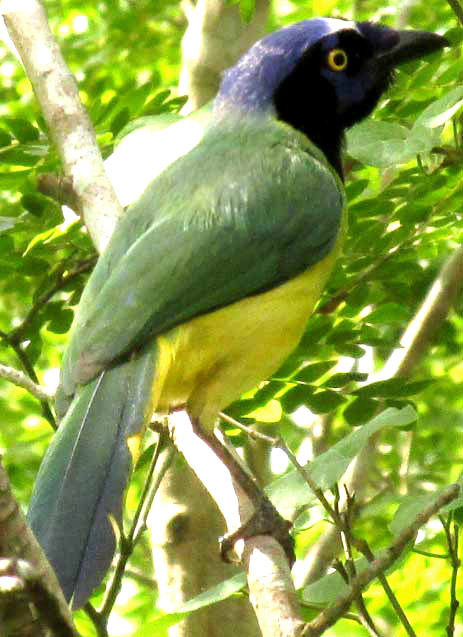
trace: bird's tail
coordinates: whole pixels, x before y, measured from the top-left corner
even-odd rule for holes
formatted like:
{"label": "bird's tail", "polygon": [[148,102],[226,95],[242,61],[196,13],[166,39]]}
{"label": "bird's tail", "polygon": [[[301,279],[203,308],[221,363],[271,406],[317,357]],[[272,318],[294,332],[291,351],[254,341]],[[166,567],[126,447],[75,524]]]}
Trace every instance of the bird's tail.
{"label": "bird's tail", "polygon": [[40,467],[28,514],[28,520],[56,573],[66,598],[72,601],[73,608],[81,607],[101,581],[110,565],[115,550],[117,530],[121,527],[124,495],[141,435],[150,416],[152,388],[155,370],[156,352],[151,348],[123,363],[103,372],[92,381],[78,390]]}

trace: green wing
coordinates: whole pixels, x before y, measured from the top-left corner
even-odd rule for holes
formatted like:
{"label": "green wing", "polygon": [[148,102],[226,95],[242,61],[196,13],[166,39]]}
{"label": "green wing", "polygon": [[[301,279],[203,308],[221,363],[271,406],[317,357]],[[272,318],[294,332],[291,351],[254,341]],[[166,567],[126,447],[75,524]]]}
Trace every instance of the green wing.
{"label": "green wing", "polygon": [[320,152],[303,137],[285,126],[267,119],[243,123],[226,129],[215,126],[192,152],[176,162],[154,181],[119,224],[104,254],[100,259],[84,293],[64,362],[61,383],[65,394],[72,395],[76,383],[85,383],[107,366],[141,345],[148,339],[196,316],[281,284],[319,261],[331,251],[338,233],[344,203],[343,186]]}

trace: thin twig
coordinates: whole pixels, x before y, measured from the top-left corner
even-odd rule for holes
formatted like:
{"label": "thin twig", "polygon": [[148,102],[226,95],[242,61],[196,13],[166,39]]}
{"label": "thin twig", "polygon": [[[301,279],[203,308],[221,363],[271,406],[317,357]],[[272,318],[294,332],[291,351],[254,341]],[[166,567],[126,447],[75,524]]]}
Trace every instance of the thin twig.
{"label": "thin twig", "polygon": [[338,620],[345,613],[360,591],[381,573],[390,567],[399,557],[409,542],[413,541],[416,534],[423,525],[444,506],[460,495],[461,484],[453,484],[443,491],[436,499],[417,515],[414,521],[406,528],[400,534],[384,553],[373,561],[369,566],[359,573],[351,583],[349,591],[341,596],[337,600],[318,615],[314,620],[307,624],[302,634],[306,637],[318,637]]}
{"label": "thin twig", "polygon": [[267,443],[272,446],[276,446],[278,442],[278,438],[269,436],[258,431],[241,423],[235,419],[224,412],[219,412],[219,417],[226,422],[231,425],[241,430],[247,434],[251,438],[255,440],[260,440]]}
{"label": "thin twig", "polygon": [[[417,637],[415,632],[408,619],[396,596],[392,590],[383,572],[378,574],[378,578],[390,602],[409,637]],[[354,538],[355,547],[363,554],[370,563],[374,562],[375,558],[368,544],[365,540],[358,540]]]}
{"label": "thin twig", "polygon": [[[301,601],[300,603],[301,607],[313,610],[319,611],[323,610],[324,606],[322,603],[308,602]],[[343,619],[350,620],[355,622],[361,625],[362,623],[358,615],[352,612],[348,612],[343,615]]]}
{"label": "thin twig", "polygon": [[280,437],[271,437],[256,431],[240,423],[233,418],[222,412],[218,413],[222,419],[247,433],[253,438],[262,440],[282,450],[287,456],[290,461],[319,500],[331,518],[334,520],[338,517],[335,510],[330,504],[322,491],[311,477],[304,466],[300,465],[296,457]]}
{"label": "thin twig", "polygon": [[432,558],[448,560],[449,558],[449,554],[437,554],[432,552],[426,551],[419,549],[413,548],[412,551],[417,554],[423,556]]}
{"label": "thin twig", "polygon": [[35,383],[27,376],[22,372],[6,365],[0,364],[0,377],[28,391],[42,402],[50,401],[53,397],[51,393],[44,387]]}
{"label": "thin twig", "polygon": [[[346,578],[345,580],[347,584],[356,577],[357,573],[352,549],[353,541],[351,526],[351,513],[353,510],[353,497],[347,492],[347,504],[345,512],[341,512],[340,507],[340,500],[339,489],[336,489],[335,503],[334,508],[336,512],[338,520],[342,521],[342,528],[340,529],[340,536],[346,559],[346,567],[344,571]],[[366,606],[361,592],[355,600],[363,626],[374,637],[382,637],[376,626]]]}
{"label": "thin twig", "polygon": [[127,563],[137,543],[146,527],[146,519],[155,494],[164,475],[170,463],[169,459],[173,456],[174,450],[157,474],[156,479],[153,484],[153,479],[154,473],[161,450],[165,443],[165,434],[161,433],[157,443],[145,482],[144,488],[128,534],[124,536],[122,529],[119,544],[119,554],[113,576],[107,590],[104,601],[100,610],[99,615],[106,623],[112,610],[121,586],[122,580]]}
{"label": "thin twig", "polygon": [[67,265],[63,265],[57,275],[55,283],[47,290],[43,294],[39,295],[36,301],[19,325],[10,332],[8,340],[12,344],[16,344],[20,342],[23,337],[24,333],[40,311],[53,297],[56,294],[62,290],[79,275],[90,270],[95,265],[96,259],[95,255],[80,262],[68,272],[65,273]]}
{"label": "thin twig", "polygon": [[453,536],[451,531],[452,517],[451,515],[447,520],[440,516],[439,517],[444,529],[448,546],[450,559],[452,567],[452,574],[450,588],[450,601],[449,618],[446,631],[448,637],[453,637],[455,632],[455,622],[456,616],[459,606],[459,602],[457,598],[457,582],[458,572],[460,565],[460,561],[458,556],[459,552],[459,528],[457,524],[453,523]]}
{"label": "thin twig", "polygon": [[[17,343],[11,342],[8,334],[0,330],[0,338],[4,340],[12,348],[20,362],[24,370],[34,384],[38,386],[40,385],[35,370],[21,344]],[[40,400],[43,417],[49,422],[53,429],[57,429],[56,421],[53,414],[47,398],[47,400]]]}
{"label": "thin twig", "polygon": [[144,573],[139,570],[132,568],[126,568],[124,573],[125,577],[129,578],[155,591],[159,590],[156,580],[152,577]]}
{"label": "thin twig", "polygon": [[[374,561],[374,556],[366,540],[356,538],[352,531],[351,522],[354,512],[354,497],[350,494],[346,485],[344,485],[346,499],[345,512],[341,512],[339,508],[339,496],[337,497],[335,507],[340,520],[344,523],[341,532],[341,537],[345,536],[349,558],[353,565],[353,559],[351,551],[352,544],[359,552],[363,554],[370,563]],[[391,588],[384,573],[379,573],[378,578],[390,602],[409,637],[417,637],[401,606],[397,598]]]}
{"label": "thin twig", "polygon": [[447,0],[449,5],[452,9],[460,22],[463,26],[463,7],[459,4],[458,0]]}
{"label": "thin twig", "polygon": [[[147,521],[154,499],[167,470],[169,469],[176,452],[175,446],[171,445],[169,451],[163,463],[161,468],[157,473],[154,479],[151,473],[147,481],[147,495],[141,499],[142,505],[140,515],[138,519],[138,524],[134,527],[133,544],[137,544],[141,536],[147,528]],[[160,444],[162,449],[164,443]]]}
{"label": "thin twig", "polygon": [[106,619],[101,617],[100,613],[96,610],[90,602],[87,602],[84,607],[84,611],[92,622],[94,627],[96,631],[97,637],[108,637],[107,623]]}
{"label": "thin twig", "polygon": [[[374,624],[374,623],[367,609],[361,593],[356,599],[355,602],[359,611],[358,618],[359,623],[363,626],[372,637],[382,637]],[[336,559],[333,566],[338,573],[347,585],[356,574],[353,559],[347,557],[346,564],[346,568],[340,560]]]}

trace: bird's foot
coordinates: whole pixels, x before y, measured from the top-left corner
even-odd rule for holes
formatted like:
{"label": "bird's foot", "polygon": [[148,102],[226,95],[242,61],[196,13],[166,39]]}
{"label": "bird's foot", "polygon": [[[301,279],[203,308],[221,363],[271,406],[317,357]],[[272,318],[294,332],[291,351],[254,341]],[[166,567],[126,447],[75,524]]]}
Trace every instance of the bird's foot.
{"label": "bird's foot", "polygon": [[231,562],[230,553],[233,549],[236,542],[241,539],[245,540],[260,535],[270,535],[278,541],[284,550],[291,568],[295,562],[294,539],[289,532],[293,524],[282,517],[275,508],[268,498],[263,498],[259,507],[246,523],[235,531],[226,535],[220,539],[220,547],[222,559],[227,562]]}

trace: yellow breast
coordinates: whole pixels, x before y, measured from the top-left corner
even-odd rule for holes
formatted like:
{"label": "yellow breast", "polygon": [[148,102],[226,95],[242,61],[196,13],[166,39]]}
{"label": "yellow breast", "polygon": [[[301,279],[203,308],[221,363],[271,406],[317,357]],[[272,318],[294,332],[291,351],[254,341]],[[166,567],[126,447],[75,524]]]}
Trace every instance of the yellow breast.
{"label": "yellow breast", "polygon": [[302,335],[309,317],[321,293],[339,252],[339,239],[336,248],[330,255],[305,272],[280,286],[262,294],[251,296],[208,314],[200,316],[171,330],[157,339],[159,351],[157,370],[154,385],[154,411],[167,413],[174,408],[186,406],[194,417],[199,419],[203,427],[210,429],[214,427],[218,412],[272,374],[296,347]]}

